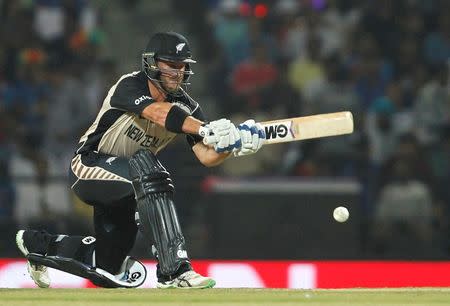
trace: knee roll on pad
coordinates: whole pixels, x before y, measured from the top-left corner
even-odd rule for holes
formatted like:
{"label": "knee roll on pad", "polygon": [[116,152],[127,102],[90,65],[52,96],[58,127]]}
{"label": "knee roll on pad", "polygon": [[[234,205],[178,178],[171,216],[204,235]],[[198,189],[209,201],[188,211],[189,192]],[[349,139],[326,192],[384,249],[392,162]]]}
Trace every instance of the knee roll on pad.
{"label": "knee roll on pad", "polygon": [[[136,198],[138,214],[136,220],[145,237],[153,237],[158,251],[158,258],[162,274],[173,275],[183,263],[189,263],[185,245],[185,240],[180,227],[173,201],[173,196],[174,188],[169,174],[153,153],[147,150],[140,150],[130,158],[130,173]],[[151,247],[151,241],[147,247]]]}

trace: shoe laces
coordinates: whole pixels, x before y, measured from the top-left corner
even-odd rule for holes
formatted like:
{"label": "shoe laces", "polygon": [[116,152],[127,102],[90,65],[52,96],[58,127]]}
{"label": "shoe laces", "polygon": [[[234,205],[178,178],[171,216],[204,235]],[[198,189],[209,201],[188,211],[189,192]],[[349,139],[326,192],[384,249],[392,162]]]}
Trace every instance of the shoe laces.
{"label": "shoe laces", "polygon": [[190,279],[195,278],[201,276],[201,275],[192,270],[186,272],[179,276],[186,279]]}
{"label": "shoe laces", "polygon": [[41,272],[45,272],[47,269],[47,267],[42,265],[37,265],[33,264],[32,266],[34,270]]}

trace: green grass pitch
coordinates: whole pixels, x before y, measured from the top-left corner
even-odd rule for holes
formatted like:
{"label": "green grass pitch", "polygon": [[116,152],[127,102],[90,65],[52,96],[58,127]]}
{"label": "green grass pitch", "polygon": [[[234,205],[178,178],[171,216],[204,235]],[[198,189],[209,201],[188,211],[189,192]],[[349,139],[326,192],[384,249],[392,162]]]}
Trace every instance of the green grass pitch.
{"label": "green grass pitch", "polygon": [[188,290],[130,289],[0,289],[0,305],[5,306],[20,306],[24,305],[49,306],[86,306],[121,305],[131,306],[146,305],[268,305],[314,305],[355,306],[365,305],[400,306],[419,305],[423,306],[444,305],[450,305],[450,288],[405,288],[403,289],[367,289],[333,290],[254,289],[222,289]]}

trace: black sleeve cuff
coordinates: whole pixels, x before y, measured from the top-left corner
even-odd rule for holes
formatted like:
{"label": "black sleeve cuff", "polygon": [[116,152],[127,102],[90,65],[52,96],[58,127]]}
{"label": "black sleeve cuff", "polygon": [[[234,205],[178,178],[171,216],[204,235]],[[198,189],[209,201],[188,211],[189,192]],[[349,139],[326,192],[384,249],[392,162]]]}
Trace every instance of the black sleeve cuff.
{"label": "black sleeve cuff", "polygon": [[189,115],[189,113],[188,113],[179,107],[175,105],[169,110],[165,122],[165,126],[168,131],[175,133],[183,133],[182,128],[183,124],[185,120]]}

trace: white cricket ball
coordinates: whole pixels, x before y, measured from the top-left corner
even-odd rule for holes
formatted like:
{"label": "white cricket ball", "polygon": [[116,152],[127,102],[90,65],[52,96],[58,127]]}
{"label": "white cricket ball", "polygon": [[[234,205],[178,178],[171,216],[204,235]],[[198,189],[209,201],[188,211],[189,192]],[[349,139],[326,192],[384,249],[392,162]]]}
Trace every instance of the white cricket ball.
{"label": "white cricket ball", "polygon": [[334,208],[333,215],[334,219],[338,222],[345,222],[348,220],[349,216],[349,212],[347,208],[342,206],[341,206]]}

